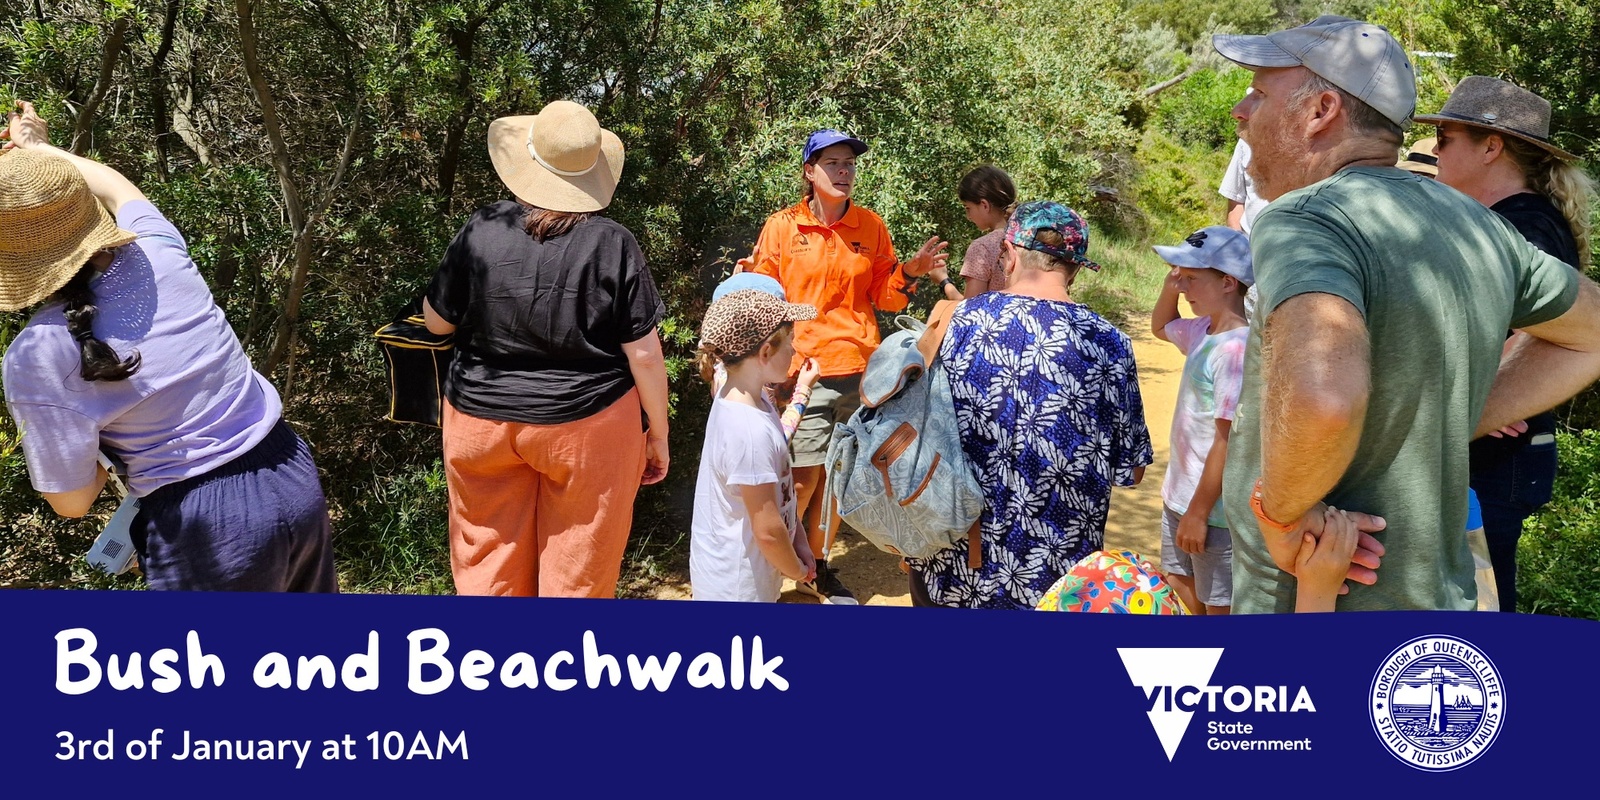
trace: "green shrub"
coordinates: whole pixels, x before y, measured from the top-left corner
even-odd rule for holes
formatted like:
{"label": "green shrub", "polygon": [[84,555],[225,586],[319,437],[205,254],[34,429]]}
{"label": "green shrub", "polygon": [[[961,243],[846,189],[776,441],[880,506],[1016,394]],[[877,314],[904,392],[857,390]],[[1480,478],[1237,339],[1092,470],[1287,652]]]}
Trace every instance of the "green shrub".
{"label": "green shrub", "polygon": [[1209,69],[1202,70],[1160,96],[1160,103],[1152,119],[1155,125],[1172,137],[1186,144],[1208,148],[1231,150],[1236,139],[1236,125],[1230,111],[1250,86],[1252,72],[1236,68],[1228,68],[1220,72]]}
{"label": "green shrub", "polygon": [[1145,231],[1154,243],[1172,243],[1180,240],[1199,228],[1224,223],[1227,201],[1216,192],[1231,155],[1231,144],[1227,150],[1202,146],[1186,146],[1156,128],[1146,129],[1135,157],[1140,166],[1132,191],[1132,201],[1146,219]]}
{"label": "green shrub", "polygon": [[[335,543],[342,591],[397,593],[450,594],[454,591],[450,567],[447,522],[448,499],[441,458],[435,456],[427,467],[404,469],[398,467],[411,459],[397,459],[395,464],[384,463],[372,471],[366,490],[334,507],[343,512],[335,524]],[[388,461],[394,457],[382,451],[374,454],[375,461]]]}
{"label": "green shrub", "polygon": [[1600,620],[1600,431],[1585,430],[1558,434],[1560,466],[1552,502],[1527,521],[1519,549],[1518,590],[1520,611]]}
{"label": "green shrub", "polygon": [[1074,297],[1133,337],[1148,327],[1150,312],[1158,295],[1168,268],[1151,249],[1153,242],[1147,239],[1137,239],[1115,233],[1098,237],[1091,231],[1090,257],[1103,267],[1099,272],[1080,271],[1073,288]]}

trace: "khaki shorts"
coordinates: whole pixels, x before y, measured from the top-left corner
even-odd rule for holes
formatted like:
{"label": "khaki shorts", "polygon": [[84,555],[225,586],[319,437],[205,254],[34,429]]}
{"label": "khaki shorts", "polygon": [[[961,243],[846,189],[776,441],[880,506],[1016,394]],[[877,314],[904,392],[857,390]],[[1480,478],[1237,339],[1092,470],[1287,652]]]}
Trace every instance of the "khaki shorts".
{"label": "khaki shorts", "polygon": [[791,466],[797,468],[823,465],[832,439],[835,423],[846,421],[860,405],[860,373],[843,376],[821,378],[814,387],[807,407],[791,440]]}

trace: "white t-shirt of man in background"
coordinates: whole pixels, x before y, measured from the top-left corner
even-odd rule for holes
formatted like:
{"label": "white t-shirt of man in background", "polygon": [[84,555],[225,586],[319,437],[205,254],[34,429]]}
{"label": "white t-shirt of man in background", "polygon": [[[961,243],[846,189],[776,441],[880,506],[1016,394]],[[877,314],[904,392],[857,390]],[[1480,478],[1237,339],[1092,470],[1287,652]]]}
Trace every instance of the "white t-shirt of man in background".
{"label": "white t-shirt of man in background", "polygon": [[[1249,176],[1246,170],[1251,158],[1251,150],[1243,140],[1239,140],[1236,144],[1229,164],[1218,190],[1219,194],[1231,201],[1226,224],[1249,235],[1255,219],[1268,203],[1256,193],[1253,180]],[[1236,205],[1242,209],[1242,214],[1236,214]]]}

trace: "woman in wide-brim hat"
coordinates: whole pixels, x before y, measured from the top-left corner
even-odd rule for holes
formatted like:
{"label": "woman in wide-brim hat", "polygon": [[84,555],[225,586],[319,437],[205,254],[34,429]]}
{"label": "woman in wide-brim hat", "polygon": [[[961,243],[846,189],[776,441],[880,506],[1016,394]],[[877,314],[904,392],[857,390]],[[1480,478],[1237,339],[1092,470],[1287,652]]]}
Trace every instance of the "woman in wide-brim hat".
{"label": "woman in wide-brim hat", "polygon": [[[1438,114],[1417,116],[1416,122],[1437,124],[1437,180],[1475,198],[1502,216],[1535,246],[1581,270],[1589,265],[1590,213],[1594,192],[1594,182],[1573,163],[1574,156],[1550,141],[1551,105],[1539,95],[1493,77],[1473,76],[1462,80]],[[1480,504],[1502,611],[1516,610],[1516,549],[1525,519],[1550,499],[1557,463],[1554,416],[1547,412],[1528,419],[1526,433],[1482,438],[1472,444],[1471,484]]]}
{"label": "woman in wide-brim hat", "polygon": [[1484,76],[1464,78],[1438,113],[1417,116],[1415,122],[1438,125],[1435,150],[1439,179],[1517,222],[1499,203],[1522,196],[1517,203],[1549,206],[1538,215],[1552,223],[1551,237],[1529,238],[1536,246],[1561,257],[1559,240],[1571,239],[1577,260],[1568,262],[1585,269],[1590,261],[1590,210],[1594,195],[1594,181],[1575,164],[1576,157],[1551,141],[1551,107],[1547,99],[1506,81]]}
{"label": "woman in wide-brim hat", "polygon": [[253,367],[190,257],[183,237],[139,189],[114,169],[50,146],[45,123],[28,103],[21,103],[0,139],[0,311],[39,307],[4,353],[4,385],[7,403],[22,432],[22,447],[32,484],[58,513],[74,518],[85,515],[109,479],[100,459],[102,451],[125,465],[127,489],[139,505],[130,530],[143,573],[152,589],[336,592],[328,513],[317,471],[306,444],[283,421],[278,393]]}
{"label": "woman in wide-brim hat", "polygon": [[636,239],[625,227],[597,213],[609,206],[622,172],[625,154],[621,141],[580,104],[556,100],[535,114],[500,118],[488,127],[488,149],[496,172],[514,199],[498,201],[476,211],[450,244],[427,291],[423,310],[431,332],[454,335],[454,357],[446,381],[442,421],[453,576],[458,594],[614,597],[639,486],[664,479],[668,466],[668,389],[657,325],[666,313]]}

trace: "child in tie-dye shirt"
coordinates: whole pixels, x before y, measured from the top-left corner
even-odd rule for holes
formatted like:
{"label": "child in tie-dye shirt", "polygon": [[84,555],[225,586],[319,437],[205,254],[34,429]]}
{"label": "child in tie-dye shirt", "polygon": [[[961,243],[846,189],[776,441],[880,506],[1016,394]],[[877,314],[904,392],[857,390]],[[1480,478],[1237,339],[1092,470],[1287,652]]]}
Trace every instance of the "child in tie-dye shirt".
{"label": "child in tie-dye shirt", "polygon": [[[1241,391],[1248,332],[1243,298],[1254,279],[1249,244],[1244,234],[1220,225],[1199,230],[1179,245],[1153,248],[1172,267],[1152,315],[1153,335],[1175,345],[1187,356],[1172,427],[1169,463],[1163,486],[1164,504],[1162,566],[1184,603],[1195,613],[1226,614],[1231,608],[1231,538],[1220,496],[1230,431]],[[1197,316],[1183,319],[1177,305],[1182,293]]]}

